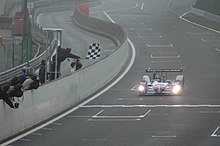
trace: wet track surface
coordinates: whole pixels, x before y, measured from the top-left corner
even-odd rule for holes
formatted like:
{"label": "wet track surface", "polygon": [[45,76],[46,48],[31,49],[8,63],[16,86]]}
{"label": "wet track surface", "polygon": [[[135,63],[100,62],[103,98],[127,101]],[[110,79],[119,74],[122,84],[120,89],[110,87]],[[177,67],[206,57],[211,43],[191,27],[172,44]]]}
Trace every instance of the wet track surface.
{"label": "wet track surface", "polygon": [[[104,11],[117,23],[124,27],[128,33],[128,36],[134,45],[136,52],[135,62],[128,73],[120,81],[107,91],[90,102],[84,105],[80,105],[77,110],[57,121],[11,144],[14,146],[29,146],[49,145],[58,146],[62,145],[75,146],[175,146],[220,146],[220,101],[219,97],[220,67],[220,42],[219,44],[220,34],[188,23],[179,18],[180,15],[189,10],[194,1],[185,2],[181,0],[140,0],[136,2],[125,0],[115,0],[113,1],[103,1],[102,5],[91,9],[94,13]],[[145,69],[149,67],[152,68],[178,68],[183,67],[185,80],[185,90],[183,96],[138,96],[133,88],[145,73]]]}

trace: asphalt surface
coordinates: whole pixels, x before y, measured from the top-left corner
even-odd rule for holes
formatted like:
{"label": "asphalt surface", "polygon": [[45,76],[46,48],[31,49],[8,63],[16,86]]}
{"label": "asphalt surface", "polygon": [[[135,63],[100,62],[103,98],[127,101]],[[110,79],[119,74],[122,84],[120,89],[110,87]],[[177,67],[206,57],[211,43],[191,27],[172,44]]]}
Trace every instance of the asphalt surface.
{"label": "asphalt surface", "polygon": [[[129,37],[136,49],[136,56],[135,61],[131,69],[120,81],[107,91],[90,102],[84,105],[80,105],[78,109],[67,116],[11,144],[14,146],[24,145],[36,146],[40,145],[44,146],[49,145],[58,146],[62,145],[75,146],[175,146],[220,146],[220,102],[219,98],[220,66],[220,51],[219,34],[186,22],[180,19],[179,15],[190,9],[194,2],[190,0],[186,2],[181,0],[140,0],[135,2],[130,0],[115,0],[113,1],[104,1],[102,6],[93,9],[93,12],[104,11],[116,22],[123,26],[128,32]],[[176,68],[183,67],[185,80],[185,90],[183,96],[145,96],[139,97],[133,89],[144,74],[147,67],[156,68]]]}

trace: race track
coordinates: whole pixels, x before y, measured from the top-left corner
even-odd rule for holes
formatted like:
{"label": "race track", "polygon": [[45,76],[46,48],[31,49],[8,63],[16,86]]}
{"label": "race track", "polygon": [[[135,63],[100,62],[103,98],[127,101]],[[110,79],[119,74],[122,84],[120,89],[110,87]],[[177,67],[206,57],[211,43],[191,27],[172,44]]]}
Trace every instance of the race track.
{"label": "race track", "polygon": [[[107,91],[90,102],[80,106],[77,110],[65,117],[11,144],[14,146],[58,146],[62,145],[69,146],[220,146],[220,106],[219,86],[220,78],[220,34],[197,26],[189,23],[179,18],[183,13],[190,10],[190,6],[194,4],[195,0],[187,0],[187,2],[180,0],[140,0],[136,1],[128,0],[115,0],[109,1],[105,0],[101,5],[91,9],[93,14],[103,11],[108,15],[117,23],[124,27],[128,33],[128,36],[134,45],[136,52],[135,61],[131,69],[120,81]],[[145,73],[145,68],[184,68],[185,90],[183,96],[137,96],[133,88]]]}

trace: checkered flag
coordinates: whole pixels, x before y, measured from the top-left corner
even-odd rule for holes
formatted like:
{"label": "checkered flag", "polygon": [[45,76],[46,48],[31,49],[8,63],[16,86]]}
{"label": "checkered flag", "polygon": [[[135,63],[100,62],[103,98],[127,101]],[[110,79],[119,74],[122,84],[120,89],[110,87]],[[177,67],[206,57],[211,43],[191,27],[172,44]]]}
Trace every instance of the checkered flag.
{"label": "checkered flag", "polygon": [[94,43],[90,44],[88,52],[88,56],[87,54],[86,59],[98,59],[100,56],[100,44],[98,43]]}

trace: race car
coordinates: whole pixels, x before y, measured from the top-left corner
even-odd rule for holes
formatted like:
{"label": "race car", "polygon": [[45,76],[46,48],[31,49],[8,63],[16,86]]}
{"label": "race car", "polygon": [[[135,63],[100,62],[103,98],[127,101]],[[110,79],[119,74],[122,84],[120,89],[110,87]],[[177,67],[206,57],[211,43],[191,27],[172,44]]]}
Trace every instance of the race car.
{"label": "race car", "polygon": [[178,69],[153,69],[149,68],[145,70],[148,74],[143,76],[142,79],[137,86],[136,91],[137,89],[137,93],[139,96],[144,95],[180,95],[183,93],[184,85],[184,76],[182,75],[176,75],[176,78],[172,80],[168,79],[168,73],[173,74],[180,73],[184,72],[182,68]]}

